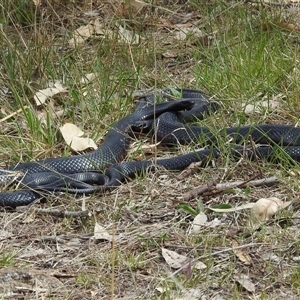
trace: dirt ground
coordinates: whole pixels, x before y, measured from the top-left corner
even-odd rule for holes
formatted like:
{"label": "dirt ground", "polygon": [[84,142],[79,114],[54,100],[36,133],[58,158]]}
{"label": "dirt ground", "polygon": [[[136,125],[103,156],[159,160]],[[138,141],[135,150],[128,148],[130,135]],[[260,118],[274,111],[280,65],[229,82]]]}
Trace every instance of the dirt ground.
{"label": "dirt ground", "polygon": [[[299,189],[297,168],[272,164],[260,160],[252,162],[242,159],[235,161],[227,157],[222,157],[206,168],[199,170],[195,165],[179,174],[160,169],[143,175],[108,193],[82,197],[63,194],[47,195],[47,201],[38,202],[31,206],[14,209],[2,208],[0,212],[0,293],[2,299],[199,299],[205,300],[240,299],[300,299]],[[128,30],[142,36],[141,48],[147,37],[152,45],[153,56],[144,51],[138,58],[133,47],[127,54],[110,45],[110,52],[118,51],[118,62],[126,67],[127,60],[132,58],[136,69],[143,63],[143,73],[136,84],[127,79],[125,91],[137,89],[169,86],[180,82],[183,86],[192,87],[197,83],[193,68],[202,60],[209,60],[207,52],[193,55],[200,46],[207,49],[220,38],[209,21],[212,15],[216,23],[225,27],[229,20],[226,12],[234,9],[260,11],[253,4],[236,1],[207,1],[207,7],[196,1],[142,1],[91,1],[87,4],[76,1],[43,1],[40,5],[34,1],[27,8],[45,22],[45,32],[54,39],[57,52],[83,59],[81,65],[83,71],[91,56],[84,56],[95,45],[103,29],[114,30],[116,20],[127,24]],[[258,199],[274,197],[289,205],[284,206],[271,218],[259,224],[251,219],[251,209],[242,206],[250,203],[254,204]],[[7,30],[17,37],[29,38],[34,28],[27,25],[30,20],[15,19],[12,13],[12,22],[7,24]],[[74,30],[92,23],[97,33],[77,36]],[[72,42],[62,43],[66,30],[68,38],[73,37],[81,53],[74,55]],[[101,45],[107,69],[114,68],[116,61],[109,61],[109,56]],[[1,121],[3,135],[9,135],[12,124]],[[50,154],[61,155],[61,143],[57,148],[45,151],[43,158]],[[178,146],[176,155],[189,152],[192,146]],[[16,110],[14,122],[24,123],[26,118]],[[159,154],[165,156],[174,155],[173,150],[158,148]],[[154,157],[153,153],[142,153],[133,158]],[[11,92],[0,96],[6,101],[14,98]],[[232,211],[218,211],[217,204],[224,204],[223,209],[231,207]],[[230,118],[232,114],[226,107],[225,115],[218,120]],[[275,113],[271,116],[272,120],[281,120],[282,115]],[[225,29],[223,38],[231,33]],[[255,186],[254,180],[263,180]],[[265,15],[271,10],[267,5]],[[7,153],[1,154],[7,161]],[[264,184],[268,177],[271,183]],[[152,145],[147,138],[145,144]],[[214,115],[207,122],[213,122]],[[221,96],[222,90],[215,91]],[[221,183],[232,184],[225,187]],[[227,98],[235,96],[228,93]]]}

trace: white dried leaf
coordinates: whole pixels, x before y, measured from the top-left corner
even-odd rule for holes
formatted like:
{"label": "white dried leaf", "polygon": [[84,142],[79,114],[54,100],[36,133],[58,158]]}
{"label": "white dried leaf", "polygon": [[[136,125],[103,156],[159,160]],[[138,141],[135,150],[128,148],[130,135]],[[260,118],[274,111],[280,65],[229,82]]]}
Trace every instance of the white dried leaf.
{"label": "white dried leaf", "polygon": [[99,12],[95,10],[89,10],[85,12],[84,11],[84,16],[91,17],[95,17],[99,16]]}
{"label": "white dried leaf", "polygon": [[85,138],[81,136],[85,133],[79,129],[76,125],[69,123],[67,123],[60,127],[60,131],[66,143],[70,146],[72,150],[77,151],[82,151],[90,148],[97,149],[97,146],[93,140],[89,138]]}
{"label": "white dried leaf", "polygon": [[108,232],[105,228],[98,223],[96,221],[94,229],[94,238],[97,240],[106,240],[110,242],[114,239],[113,238]]}
{"label": "white dried leaf", "polygon": [[160,293],[162,294],[170,290],[166,287],[164,286],[157,286],[155,289]]}
{"label": "white dried leaf", "polygon": [[34,5],[37,6],[37,7],[41,5],[42,0],[33,0]]}
{"label": "white dried leaf", "polygon": [[198,270],[202,270],[207,268],[206,264],[202,263],[204,262],[199,261],[194,264],[193,265],[194,268]]}
{"label": "white dried leaf", "polygon": [[40,249],[33,249],[29,247],[26,247],[26,250],[23,251],[22,254],[19,255],[19,258],[22,259],[35,258],[35,257],[44,255],[48,254],[47,250],[39,248]]}
{"label": "white dried leaf", "polygon": [[293,257],[292,260],[296,262],[300,262],[300,256],[295,256],[297,257]]}
{"label": "white dried leaf", "polygon": [[265,100],[263,101],[257,102],[255,105],[251,104],[247,104],[244,109],[245,114],[250,115],[254,114],[255,113],[259,113],[266,109],[273,110],[279,107],[280,106],[280,102],[275,100],[268,100],[270,101]]}
{"label": "white dried leaf", "polygon": [[90,83],[88,82],[95,80],[93,79],[97,78],[97,73],[90,73],[85,75],[81,78],[80,82],[84,84]]}
{"label": "white dried leaf", "polygon": [[131,0],[127,1],[123,1],[124,10],[127,11],[136,13],[135,14],[135,15],[140,12],[143,8],[144,6],[148,5],[148,4],[142,1],[138,0]]}
{"label": "white dried leaf", "polygon": [[133,32],[123,28],[122,26],[119,26],[119,42],[127,44],[136,45],[134,44],[139,44],[140,40],[140,36],[137,34],[133,33]]}
{"label": "white dried leaf", "polygon": [[180,292],[180,296],[178,296],[170,297],[174,300],[194,300],[203,299],[203,291],[201,289],[197,289],[192,288],[188,289],[182,289]]}
{"label": "white dried leaf", "polygon": [[[72,38],[68,42],[71,47],[75,47],[77,45],[82,44],[89,38],[104,38],[113,39],[116,34],[114,31],[107,29],[103,29],[103,25],[100,23],[99,18],[92,21],[88,24],[84,26],[79,27],[74,33]],[[118,38],[119,36],[118,43],[132,44],[130,45],[138,44],[141,38],[138,34],[133,33],[133,32],[123,28],[122,26],[118,26]]]}
{"label": "white dried leaf", "polygon": [[252,219],[254,220],[263,222],[268,220],[274,215],[278,212],[278,210],[286,207],[292,202],[283,202],[279,199],[275,197],[272,197],[268,198],[262,198],[257,201],[254,205],[251,212],[252,214]]}
{"label": "white dried leaf", "polygon": [[90,37],[98,35],[104,35],[103,26],[102,22],[101,24],[99,18],[98,18],[94,20],[92,20],[89,24],[82,26],[81,26],[75,30],[73,36],[68,42],[71,47],[75,47],[75,46],[83,43]]}
{"label": "white dried leaf", "polygon": [[222,223],[222,221],[220,219],[216,218],[215,217],[212,221],[206,222],[205,227],[211,228],[215,228],[221,225]]}
{"label": "white dried leaf", "polygon": [[196,233],[200,232],[202,227],[202,225],[204,225],[207,221],[207,217],[205,213],[201,212],[197,215],[196,215],[193,221],[191,228],[191,232]]}
{"label": "white dried leaf", "polygon": [[174,251],[169,250],[164,248],[162,248],[162,255],[169,266],[176,269],[180,268],[188,261],[188,257],[181,255]]}
{"label": "white dried leaf", "polygon": [[249,276],[242,274],[239,276],[235,276],[235,280],[244,288],[248,291],[251,292],[255,292],[255,286],[249,277]]}
{"label": "white dried leaf", "polygon": [[65,87],[59,82],[55,82],[53,86],[47,88],[42,90],[40,90],[34,95],[34,99],[37,106],[43,105],[47,100],[48,98],[52,97],[57,94],[61,93],[65,93],[69,90]]}
{"label": "white dried leaf", "polygon": [[179,31],[176,32],[175,37],[178,40],[185,40],[189,37],[187,36],[192,36],[198,39],[200,39],[206,36],[206,33],[205,33],[197,27],[195,26],[190,26],[192,27],[183,28]]}
{"label": "white dried leaf", "polygon": [[280,258],[275,254],[272,252],[268,252],[263,254],[262,253],[261,257],[263,260],[268,261],[272,261],[278,263],[280,263],[281,259],[282,258]]}

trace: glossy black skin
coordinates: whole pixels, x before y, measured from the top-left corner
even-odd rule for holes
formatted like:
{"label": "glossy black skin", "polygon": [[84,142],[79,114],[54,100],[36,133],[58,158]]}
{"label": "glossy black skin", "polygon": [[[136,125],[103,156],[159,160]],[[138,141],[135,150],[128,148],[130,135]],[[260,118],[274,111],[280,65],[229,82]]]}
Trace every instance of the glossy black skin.
{"label": "glossy black skin", "polygon": [[[21,164],[10,169],[28,172],[23,182],[28,189],[9,193],[0,193],[0,205],[14,207],[28,204],[42,197],[41,192],[45,191],[52,192],[59,191],[80,194],[88,194],[111,189],[127,179],[132,178],[143,171],[155,166],[151,160],[135,162],[123,162],[119,163],[126,154],[129,143],[129,132],[135,131],[153,132],[155,127],[158,140],[168,145],[204,141],[205,145],[209,144],[208,149],[198,151],[168,159],[157,160],[155,164],[169,170],[183,170],[194,162],[201,162],[203,166],[221,155],[218,146],[218,139],[222,137],[230,140],[233,144],[229,150],[234,157],[246,156],[249,160],[257,157],[274,160],[278,151],[284,151],[295,161],[300,162],[300,129],[284,125],[275,125],[263,124],[252,126],[233,127],[222,129],[218,137],[207,128],[184,124],[202,119],[219,108],[219,104],[215,102],[208,102],[209,96],[201,91],[185,89],[181,91],[183,100],[156,104],[154,110],[152,104],[155,98],[153,94],[141,98],[134,113],[120,120],[108,133],[104,142],[99,149],[86,155],[75,156],[64,158],[49,159],[41,161]],[[240,145],[251,138],[253,142],[267,145],[247,148]],[[162,101],[169,101],[168,89],[166,92],[167,96],[162,97]],[[101,170],[108,167],[105,173],[97,173]]]}
{"label": "glossy black skin", "polygon": [[[58,191],[82,194],[94,193],[97,189],[93,184],[97,183],[99,187],[105,185],[109,181],[104,174],[97,176],[97,182],[94,180],[95,176],[89,172],[99,172],[110,166],[123,160],[126,155],[129,146],[131,127],[134,122],[151,119],[155,116],[159,117],[163,112],[172,111],[187,110],[192,108],[195,103],[192,99],[181,99],[177,101],[159,103],[155,105],[151,105],[136,111],[120,120],[108,131],[104,141],[98,149],[92,152],[80,155],[67,157],[51,158],[34,162],[23,163],[8,168],[8,170],[19,171],[26,175],[20,179],[27,189],[14,192],[0,193],[0,206],[14,207],[28,204],[41,197],[36,191]],[[1,176],[2,184],[5,184],[5,176]],[[5,172],[0,171],[0,175],[5,175]],[[77,180],[80,176],[81,180]]]}

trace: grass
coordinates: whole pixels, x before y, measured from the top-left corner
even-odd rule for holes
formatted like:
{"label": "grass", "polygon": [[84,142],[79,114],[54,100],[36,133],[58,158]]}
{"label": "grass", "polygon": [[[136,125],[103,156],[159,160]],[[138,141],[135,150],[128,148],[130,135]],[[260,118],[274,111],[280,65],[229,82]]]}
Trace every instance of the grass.
{"label": "grass", "polygon": [[[266,123],[298,125],[299,119],[299,64],[297,58],[299,50],[299,34],[282,27],[283,22],[295,22],[283,7],[252,5],[238,2],[218,1],[150,1],[139,13],[120,10],[119,3],[106,1],[94,6],[90,3],[45,1],[42,7],[36,7],[32,1],[4,1],[0,6],[0,119],[12,114],[11,118],[1,121],[0,152],[2,166],[11,165],[26,161],[74,154],[59,135],[58,128],[66,122],[74,123],[99,144],[112,124],[134,110],[133,92],[138,89],[168,88],[181,87],[202,89],[221,100],[222,111],[200,122],[218,134],[220,128],[247,124]],[[43,290],[26,288],[21,294],[27,299],[46,296],[58,299],[92,299],[175,299],[179,297],[190,299],[216,299],[217,295],[227,299],[298,299],[300,294],[299,283],[299,231],[297,227],[299,203],[298,168],[284,155],[279,153],[280,163],[235,161],[226,154],[216,163],[218,167],[209,167],[184,178],[163,170],[141,176],[111,193],[83,199],[65,195],[57,195],[37,207],[79,212],[83,206],[91,212],[90,216],[57,218],[50,215],[39,215],[29,210],[24,212],[1,210],[1,261],[0,278],[12,270],[19,275],[17,282],[9,282],[14,293],[21,293],[15,286],[25,285],[20,272],[27,272],[30,283],[43,282]],[[248,227],[249,210],[225,214],[208,211],[207,207],[216,204],[229,204],[233,206],[256,201],[260,197],[275,197],[294,203],[257,230]],[[247,180],[255,175],[264,176],[276,175],[282,180],[278,186],[241,189],[233,189],[226,193],[197,197],[183,206],[178,205],[177,197],[199,185],[215,182]],[[74,30],[95,20],[90,11],[98,13],[103,28],[112,30],[113,35],[105,38],[93,37],[71,48],[68,42]],[[161,254],[162,247],[206,264],[206,270],[197,270],[190,266],[178,273],[167,264]],[[52,80],[60,80],[68,89],[68,93],[58,95],[44,107],[37,107],[33,100],[34,94]],[[206,213],[209,221],[217,220],[221,223],[215,227],[203,227],[200,233],[188,233],[195,215],[201,209]],[[137,45],[121,43],[117,28],[121,25],[140,36],[142,41]],[[101,224],[114,238],[113,242],[92,240],[95,221]],[[174,35],[188,26],[193,23],[203,32],[202,38],[189,33],[184,41],[176,39]],[[250,267],[241,261],[231,249],[233,237],[251,259]],[[164,151],[160,147],[154,152],[160,156],[173,155],[189,152],[198,146],[190,145]],[[244,273],[255,285],[255,292],[250,292],[234,279]],[[245,104],[258,105],[263,99],[270,105],[257,112],[248,115],[245,110]],[[148,158],[147,154],[135,151],[127,159]],[[85,83],[81,79],[90,73],[96,73],[95,79]],[[270,108],[275,98],[281,104],[275,109]],[[40,120],[41,113],[45,113],[45,122]],[[228,146],[221,141],[225,154]],[[176,29],[173,24],[182,24],[181,29]]]}

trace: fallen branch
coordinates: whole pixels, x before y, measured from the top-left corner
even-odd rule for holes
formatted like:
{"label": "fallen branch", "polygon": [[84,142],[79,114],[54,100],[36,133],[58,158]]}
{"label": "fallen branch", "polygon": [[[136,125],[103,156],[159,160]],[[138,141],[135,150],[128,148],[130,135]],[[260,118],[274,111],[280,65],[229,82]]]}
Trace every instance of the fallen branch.
{"label": "fallen branch", "polygon": [[279,179],[277,177],[273,176],[272,177],[262,178],[264,179],[253,180],[252,179],[245,181],[237,181],[233,182],[221,183],[213,185],[208,185],[208,184],[197,187],[181,196],[176,198],[176,201],[188,201],[199,196],[204,194],[215,195],[223,192],[229,189],[238,188],[238,187],[243,188],[249,186],[257,187],[258,186],[268,186],[273,185],[279,183]]}
{"label": "fallen branch", "polygon": [[38,214],[45,215],[49,215],[62,218],[67,217],[89,217],[91,216],[91,212],[87,210],[81,211],[67,211],[56,209],[45,209],[33,207],[21,206],[16,208],[17,211],[25,212],[26,211],[31,211]]}

